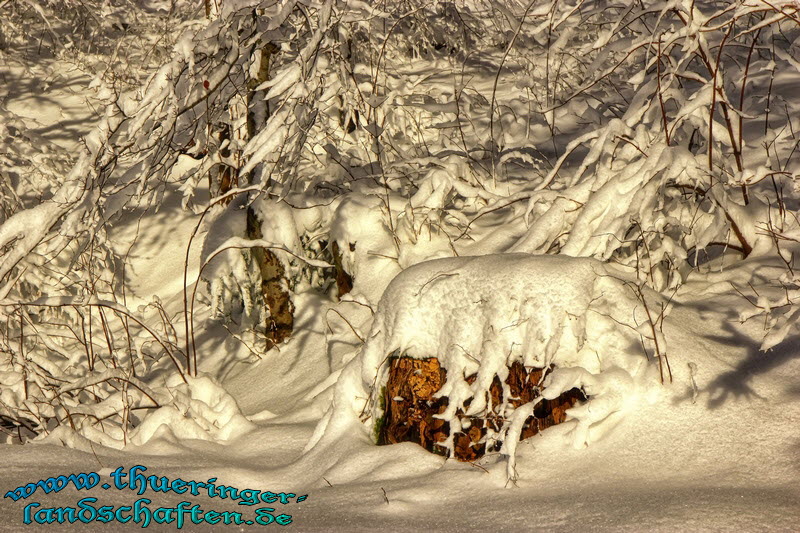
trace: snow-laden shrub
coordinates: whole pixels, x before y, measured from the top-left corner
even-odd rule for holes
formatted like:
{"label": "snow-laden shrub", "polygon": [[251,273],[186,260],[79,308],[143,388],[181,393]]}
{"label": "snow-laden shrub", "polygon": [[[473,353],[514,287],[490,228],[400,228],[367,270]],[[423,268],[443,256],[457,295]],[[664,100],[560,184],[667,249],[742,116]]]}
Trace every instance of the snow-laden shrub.
{"label": "snow-laden shrub", "polygon": [[[242,415],[234,399],[213,379],[207,376],[189,377],[185,383],[179,376],[172,376],[155,391],[148,390],[152,400],[160,402],[147,416],[142,418],[130,430],[127,424],[117,425],[80,424],[76,430],[64,425],[56,427],[39,441],[46,443],[53,443],[90,451],[92,442],[119,449],[126,445],[142,446],[152,439],[188,439],[219,441],[227,441],[253,429],[253,424]],[[131,392],[130,387],[124,387],[120,394],[112,394],[103,402],[81,409],[73,409],[77,420],[88,417],[114,416],[121,411],[126,418],[135,416],[134,398],[122,396]]]}
{"label": "snow-laden shrub", "polygon": [[[3,117],[0,164],[2,214],[0,218],[0,317],[0,382],[3,392],[0,404],[0,422],[6,438],[16,442],[53,432],[58,426],[96,440],[101,434],[122,446],[130,429],[139,425],[144,414],[179,400],[181,394],[169,395],[161,378],[167,375],[185,382],[187,361],[184,339],[178,340],[174,319],[157,300],[137,310],[126,308],[125,247],[117,247],[109,239],[107,223],[123,208],[147,208],[153,192],[146,185],[138,198],[131,199],[128,184],[114,173],[120,163],[123,167],[127,149],[113,146],[127,120],[123,113],[135,107],[136,98],[118,93],[120,87],[112,77],[100,83],[112,105],[99,127],[71,154],[34,136],[7,108],[0,111]],[[15,68],[27,45],[26,57],[33,56],[29,43],[13,32],[25,27],[22,37],[33,35],[27,30],[43,25],[37,36],[45,40],[43,54],[50,48],[63,62],[81,59],[66,53],[67,48],[84,56],[100,52],[109,61],[112,50],[104,49],[115,30],[103,33],[98,2],[11,3],[3,50]],[[79,32],[64,34],[70,20],[87,14],[90,32],[99,31],[96,41],[81,40],[81,46],[68,46],[84,36]],[[127,38],[112,37],[118,46],[166,13],[146,13]],[[157,52],[157,46],[140,39],[137,44]],[[125,50],[134,54],[142,49],[136,45]]]}
{"label": "snow-laden shrub", "polygon": [[167,54],[174,43],[175,26],[190,24],[189,20],[199,12],[199,6],[191,0],[19,0],[3,4],[3,27],[0,31],[0,55],[11,65],[28,65],[55,58],[68,64],[85,74],[115,85],[118,90],[128,89],[139,84],[142,73],[167,60]]}
{"label": "snow-laden shrub", "polygon": [[770,226],[763,227],[763,231],[772,237],[778,252],[778,256],[783,263],[776,262],[783,271],[781,275],[773,275],[768,286],[756,291],[753,287],[736,289],[742,297],[748,301],[748,307],[740,313],[739,318],[742,322],[757,317],[764,321],[764,336],[760,349],[766,351],[794,336],[800,331],[800,276],[794,260],[800,255],[800,220],[796,220],[792,223],[780,229]]}
{"label": "snow-laden shrub", "polygon": [[[765,100],[779,100],[787,96],[751,94],[753,84],[776,70],[775,63],[786,57],[762,47],[769,39],[787,41],[776,34],[785,30],[792,36],[798,32],[790,17],[755,4],[739,2],[715,12],[716,3],[679,2],[673,5],[653,5],[653,11],[630,9],[616,20],[607,19],[596,41],[581,46],[577,53],[603,50],[602,59],[611,65],[588,70],[588,78],[549,106],[553,113],[581,102],[613,117],[570,141],[556,164],[528,199],[531,224],[527,236],[511,249],[516,251],[543,252],[554,250],[573,256],[592,256],[636,265],[652,287],[662,289],[679,285],[688,271],[681,268],[687,257],[711,246],[726,246],[746,255],[775,251],[769,239],[759,234],[758,225],[766,221],[769,207],[778,203],[778,190],[767,186],[766,176],[784,179],[797,173],[797,167],[788,168],[792,143],[784,143],[784,157],[777,157],[758,146],[771,141],[767,136],[746,127],[769,113]],[[556,201],[547,199],[563,171],[569,175]],[[790,118],[786,114],[775,120],[785,122]],[[597,14],[603,20],[611,12]],[[572,159],[569,169],[561,168]]]}

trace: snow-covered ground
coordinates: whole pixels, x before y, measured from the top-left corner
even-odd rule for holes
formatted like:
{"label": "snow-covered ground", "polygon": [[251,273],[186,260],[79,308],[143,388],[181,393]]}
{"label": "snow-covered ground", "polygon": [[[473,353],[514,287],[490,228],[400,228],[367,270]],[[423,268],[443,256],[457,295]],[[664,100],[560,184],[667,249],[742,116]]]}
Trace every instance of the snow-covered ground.
{"label": "snow-covered ground", "polygon": [[[303,299],[300,319],[310,332],[254,365],[242,365],[224,384],[246,415],[257,415],[267,409],[278,416],[257,422],[258,427],[231,441],[220,443],[194,440],[167,433],[155,442],[117,452],[95,445],[93,453],[48,444],[5,447],[2,475],[4,490],[60,474],[107,470],[140,464],[159,476],[204,481],[214,477],[228,486],[308,494],[307,501],[280,508],[294,517],[293,528],[302,531],[459,531],[469,530],[530,531],[622,530],[627,531],[795,531],[800,517],[800,429],[800,392],[796,378],[800,370],[799,343],[786,343],[769,353],[759,353],[758,327],[743,327],[729,314],[740,304],[736,298],[710,295],[678,305],[666,322],[665,334],[672,342],[674,385],[666,386],[653,404],[646,398],[632,398],[613,428],[584,448],[573,448],[569,422],[519,444],[516,486],[507,486],[505,461],[489,456],[474,466],[432,455],[413,443],[377,448],[356,431],[314,457],[302,454],[316,424],[313,408],[303,409],[302,393],[319,380],[328,357],[319,339],[323,327],[319,302]],[[73,506],[83,493],[67,490],[18,502],[2,499],[3,531],[19,531],[24,503],[37,500],[44,506]],[[228,500],[200,496],[189,499],[205,509],[251,512],[252,507],[232,505]],[[127,490],[101,492],[87,492],[107,505],[129,505],[137,496]],[[153,507],[178,504],[184,498],[147,491]],[[185,527],[190,531],[222,530],[205,525]],[[98,524],[73,528],[102,529]],[[154,530],[174,530],[166,525]],[[696,366],[693,378],[688,365]]]}
{"label": "snow-covered ground", "polygon": [[[262,220],[260,237],[293,254],[284,264],[294,280],[294,332],[288,341],[268,351],[246,297],[255,286],[239,249],[212,257],[210,252],[245,228],[244,198],[203,211],[210,192],[204,178],[185,178],[202,158],[187,148],[161,187],[141,178],[140,196],[102,226],[102,243],[117,256],[107,272],[123,278],[125,293],[112,303],[92,293],[92,302],[131,311],[152,329],[134,336],[137,358],[149,376],[106,372],[161,405],[135,412],[114,391],[86,405],[84,418],[115,415],[118,401],[133,421],[72,429],[66,423],[35,440],[0,447],[0,531],[142,529],[142,523],[98,521],[42,524],[49,508],[75,507],[78,501],[118,509],[147,497],[146,508],[191,506],[243,514],[239,524],[183,523],[184,531],[246,531],[256,527],[257,508],[291,515],[291,528],[300,531],[797,531],[800,527],[800,340],[794,325],[798,282],[794,268],[799,152],[792,149],[800,107],[790,88],[800,82],[800,70],[776,73],[763,49],[754,61],[754,103],[773,90],[785,106],[776,131],[748,123],[740,148],[766,141],[781,166],[781,215],[771,189],[751,189],[752,203],[740,205],[738,183],[772,174],[753,149],[730,192],[711,192],[714,181],[681,182],[708,153],[690,154],[695,132],[679,146],[659,145],[645,132],[662,124],[655,99],[647,112],[613,109],[621,117],[591,131],[581,120],[613,112],[576,101],[554,113],[533,113],[520,95],[540,82],[526,79],[524,59],[504,63],[517,38],[534,49],[549,40],[546,23],[529,36],[508,33],[479,57],[415,52],[385,69],[387,96],[366,95],[375,118],[360,117],[367,131],[327,141],[324,119],[304,123],[308,94],[325,101],[311,74],[284,63],[269,95],[298,102],[263,139],[257,134],[244,153],[268,159],[270,143],[295,127],[320,138],[293,169],[310,184],[303,195],[289,187],[251,200]],[[543,384],[546,398],[577,385],[589,396],[564,422],[517,444],[513,423],[503,429],[504,448],[469,464],[429,453],[415,443],[375,446],[371,431],[381,415],[380,385],[387,378],[386,357],[396,351],[411,357],[437,356],[450,377],[444,388],[453,408],[442,416],[458,425],[456,407],[472,397],[476,413],[492,380],[515,360],[534,367],[558,366]],[[113,96],[91,71],[97,60],[39,57],[28,46],[25,58],[0,53],[0,176],[12,190],[29,171],[50,185],[20,200],[19,206],[48,205],[51,193],[78,159],[85,135],[97,141],[103,103]],[[118,35],[121,22],[148,29],[149,46],[131,47],[134,58],[154,49],[174,13],[166,1],[123,7],[107,1],[107,35]],[[329,260],[313,244],[328,238],[340,244],[343,265],[356,279],[352,293],[339,298],[317,268]],[[141,474],[196,482],[197,494],[114,487],[114,470],[129,473],[138,464]],[[100,485],[90,490],[66,489],[15,499],[8,491],[54,476],[97,472]],[[419,167],[413,186],[390,188],[409,168],[360,160],[364,153],[379,153],[381,138]],[[196,345],[199,375],[181,380],[167,356],[152,364],[161,344],[189,354],[189,336]],[[676,88],[669,112],[701,125],[711,91],[683,102]],[[179,90],[186,71],[173,65],[150,80],[150,98]],[[0,375],[3,402],[19,401],[21,387],[13,357]],[[562,53],[566,87],[581,85],[587,64]],[[713,202],[684,206],[661,185],[696,194],[706,185]],[[138,129],[157,128],[131,100],[119,100]],[[118,321],[93,346],[98,354],[128,333]],[[631,238],[629,226],[640,233],[647,259],[614,242]],[[782,65],[796,65],[797,29],[790,28]],[[510,21],[547,16],[548,9],[515,6]],[[69,353],[64,375],[75,381],[83,353]],[[198,292],[191,336],[183,331],[193,289]],[[708,262],[698,265],[685,255],[688,248],[709,250]],[[13,284],[0,285],[0,305],[10,309]],[[210,497],[220,485],[237,488],[237,496]],[[595,51],[611,38],[613,24],[596,36]],[[225,80],[208,67],[205,90]],[[694,224],[680,240],[669,232],[689,220]],[[146,529],[172,532],[179,524],[168,520]],[[561,52],[577,31],[566,32],[552,49]],[[319,12],[299,17],[311,34]],[[788,24],[800,15],[800,7],[785,3]],[[54,334],[23,347],[30,356]],[[111,213],[122,193],[102,198]],[[490,128],[504,163],[485,139]],[[85,304],[56,292],[59,304]],[[601,154],[603,144],[620,143],[610,156]],[[749,258],[736,252],[747,242],[754,245]],[[639,178],[648,172],[666,180],[660,184]],[[591,56],[598,71],[612,59]],[[185,39],[175,49],[175,57],[188,54]],[[118,148],[126,144],[110,134],[104,141]],[[156,62],[128,75],[145,77]],[[719,234],[734,248],[720,251]],[[6,336],[0,351],[14,353]],[[319,182],[338,190],[328,197]],[[653,222],[655,238],[641,228]],[[624,120],[647,123],[636,130]],[[260,490],[261,503],[246,500]],[[48,261],[29,263],[46,271]],[[458,33],[446,36],[455,48]]]}

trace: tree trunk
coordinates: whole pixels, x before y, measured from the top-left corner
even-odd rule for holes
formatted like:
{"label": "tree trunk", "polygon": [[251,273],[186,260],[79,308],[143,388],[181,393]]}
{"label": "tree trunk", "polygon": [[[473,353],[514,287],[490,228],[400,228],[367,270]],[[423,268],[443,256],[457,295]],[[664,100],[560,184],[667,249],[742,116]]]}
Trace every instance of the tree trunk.
{"label": "tree trunk", "polygon": [[[251,249],[253,259],[260,273],[262,298],[269,315],[265,320],[267,343],[267,350],[282,342],[290,336],[293,330],[293,321],[294,307],[291,297],[291,293],[283,264],[273,252],[265,248],[257,247]],[[258,50],[258,63],[255,74],[247,81],[246,102],[244,107],[247,111],[244,131],[239,134],[243,136],[242,144],[253,137],[269,118],[270,114],[269,104],[265,100],[260,108],[253,102],[257,87],[269,79],[270,60],[280,49],[272,43],[268,43]],[[252,206],[248,204],[246,230],[247,238],[253,240],[262,239],[261,221]],[[253,183],[258,178],[251,173],[247,181]]]}
{"label": "tree trunk", "polygon": [[[241,178],[251,185],[259,179],[253,172],[240,178],[239,171],[243,163],[242,148],[268,120],[270,113],[268,103],[255,100],[256,88],[268,79],[271,56],[280,50],[274,43],[267,43],[257,51],[255,59],[257,63],[248,75],[244,92],[233,96],[228,103],[228,123],[220,125],[216,135],[221,148],[220,154],[227,162],[220,165],[209,173],[209,191],[212,198],[220,196],[239,186]],[[284,266],[274,252],[262,247],[253,247],[250,254],[261,277],[260,290],[265,310],[265,332],[267,339],[266,351],[287,339],[292,334],[294,308]],[[249,204],[246,211],[246,237],[252,241],[264,238],[259,215]],[[206,15],[210,18],[217,16],[220,0],[205,0]],[[223,202],[228,204],[232,197]]]}
{"label": "tree trunk", "polygon": [[[293,330],[293,320],[294,308],[283,265],[276,255],[269,250],[261,247],[255,247],[250,250],[254,261],[259,269],[261,280],[261,293],[265,307],[269,314],[265,321],[265,325],[267,341],[267,350],[282,342],[290,336]],[[247,235],[249,239],[262,239],[261,222],[253,209],[248,207],[247,212]]]}

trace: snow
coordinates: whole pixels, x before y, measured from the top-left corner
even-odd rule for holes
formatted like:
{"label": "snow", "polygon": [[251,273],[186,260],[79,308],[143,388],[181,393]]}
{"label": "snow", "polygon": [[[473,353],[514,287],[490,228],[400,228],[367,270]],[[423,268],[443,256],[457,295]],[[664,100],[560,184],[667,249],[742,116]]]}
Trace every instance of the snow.
{"label": "snow", "polygon": [[[796,343],[772,354],[759,354],[757,343],[745,340],[760,328],[732,326],[724,316],[735,300],[701,299],[674,308],[665,328],[680,359],[675,361],[676,381],[663,401],[636,404],[610,432],[583,449],[573,449],[567,424],[548,429],[539,437],[519,443],[516,486],[507,487],[505,464],[488,457],[479,467],[444,460],[410,444],[376,448],[364,439],[344,433],[325,453],[303,460],[301,453],[316,422],[292,421],[292,416],[275,419],[232,441],[217,443],[165,436],[146,445],[116,452],[94,444],[94,453],[45,444],[7,447],[4,454],[3,486],[12,487],[59,473],[90,471],[141,464],[157,475],[203,480],[213,477],[231,486],[309,494],[309,499],[288,511],[300,531],[413,531],[417,530],[458,531],[491,528],[509,532],[534,527],[555,531],[573,531],[577,525],[593,529],[633,531],[702,530],[789,531],[800,517],[800,491],[796,488],[799,408],[794,377],[800,369]],[[280,396],[281,372],[271,371],[277,360],[303,361],[302,348],[287,345],[280,355],[242,373],[247,380],[228,381],[228,390],[240,398],[243,411],[260,408],[252,383],[271,383],[267,394]],[[85,494],[69,490],[40,499],[48,505],[71,505]],[[128,492],[107,491],[99,495],[105,503],[121,505],[132,501]],[[204,509],[242,510],[224,500],[196,497]],[[698,399],[692,402],[686,361],[697,364]],[[3,516],[21,517],[21,504],[0,499]],[[155,505],[178,503],[180,497],[148,492]],[[725,324],[734,327],[736,344],[719,335]],[[19,521],[5,520],[2,531],[17,531]],[[214,529],[206,525],[190,528],[199,532]],[[141,528],[131,524],[119,528]]]}
{"label": "snow", "polygon": [[[0,37],[0,402],[0,414],[20,413],[26,423],[46,422],[39,437],[22,445],[2,444],[1,493],[59,474],[96,472],[107,481],[117,467],[146,466],[145,474],[285,495],[292,502],[267,504],[291,516],[298,531],[676,531],[793,531],[800,522],[800,367],[798,327],[798,210],[797,35],[788,4],[765,19],[747,2],[716,18],[710,2],[674,2],[641,18],[664,34],[641,34],[628,11],[606,15],[598,3],[580,11],[571,4],[536,5],[525,18],[515,2],[466,2],[408,11],[361,2],[270,2],[260,22],[248,10],[257,0],[224,1],[220,20],[204,20],[196,1],[87,2],[104,14],[91,43],[68,25],[81,11],[55,12],[53,3],[10,4],[7,29]],[[468,464],[428,452],[412,442],[376,447],[373,437],[391,356],[437,357],[448,378],[438,394],[450,399],[444,417],[454,433],[463,425],[457,413],[480,414],[495,375],[502,381],[514,361],[530,368],[556,367],[543,380],[541,398],[515,408],[505,399],[501,449]],[[224,102],[235,101],[250,63],[240,55],[263,42],[278,41],[271,79],[254,90],[253,108],[268,104],[270,116],[251,139],[233,139],[226,157],[209,131],[232,118]],[[293,336],[270,350],[255,297],[261,284],[246,252],[257,245],[271,249],[285,269],[295,311]],[[0,498],[0,531],[20,531],[25,505],[70,506],[90,495],[103,505],[130,506],[138,494],[130,490],[69,488],[20,500]],[[568,410],[568,420],[522,442],[516,439],[538,400],[552,398],[579,387],[587,398]],[[145,490],[153,508],[191,501],[209,510],[255,513],[234,498]],[[248,158],[228,198],[208,198],[217,167]],[[699,53],[716,58],[724,30],[708,28],[739,15],[717,73],[704,72]],[[350,294],[335,295],[333,242],[355,284]],[[763,26],[740,105],[743,56],[755,34],[752,24]],[[69,531],[108,529],[96,523],[50,526]],[[248,237],[248,207],[255,213],[260,239]],[[221,531],[234,525],[191,524],[188,531]],[[670,140],[665,139],[659,97],[665,100]],[[191,352],[198,354],[197,376],[187,369]],[[36,43],[20,20],[42,31]],[[173,531],[176,524],[151,524],[148,529]],[[723,96],[733,121],[722,115]]]}
{"label": "snow", "polygon": [[[257,430],[225,445],[202,446],[196,441],[165,437],[158,446],[114,456],[100,448],[96,455],[45,445],[9,448],[5,454],[4,487],[63,472],[89,470],[99,461],[106,466],[142,464],[160,475],[190,479],[217,477],[229,485],[308,491],[310,499],[296,510],[295,523],[302,531],[347,530],[414,530],[436,524],[436,530],[451,531],[487,527],[503,516],[501,530],[515,530],[533,522],[550,530],[573,530],[576,523],[599,529],[666,530],[673,528],[790,530],[798,517],[795,456],[798,434],[785,424],[800,415],[789,390],[782,390],[781,381],[789,388],[798,366],[796,357],[756,380],[762,400],[730,397],[713,411],[706,406],[713,398],[705,391],[696,404],[681,398],[685,391],[676,390],[677,402],[639,405],[612,434],[583,450],[574,452],[554,427],[535,443],[521,442],[518,488],[504,491],[504,473],[488,464],[489,474],[468,465],[449,464],[411,444],[381,448],[342,437],[335,467],[321,471],[323,459],[292,466],[314,423],[280,423]],[[718,323],[700,321],[697,310],[678,308],[671,316],[685,333],[679,337],[682,359],[698,361],[700,386],[703,391],[719,372],[731,368],[713,356],[724,349],[733,364],[747,359],[747,348],[726,346],[715,339]],[[72,503],[74,492],[46,498],[48,503]],[[271,365],[266,362],[248,373],[255,382]],[[4,517],[19,513],[19,506],[3,500]],[[107,495],[111,502],[130,503],[126,493]],[[198,498],[206,508],[222,508],[216,500]],[[752,450],[771,461],[753,461]],[[385,490],[390,503],[383,502],[381,487]],[[8,531],[16,530],[16,525],[5,522]],[[269,382],[281,386],[273,373]],[[696,326],[705,322],[710,332]],[[334,486],[329,488],[320,475]]]}

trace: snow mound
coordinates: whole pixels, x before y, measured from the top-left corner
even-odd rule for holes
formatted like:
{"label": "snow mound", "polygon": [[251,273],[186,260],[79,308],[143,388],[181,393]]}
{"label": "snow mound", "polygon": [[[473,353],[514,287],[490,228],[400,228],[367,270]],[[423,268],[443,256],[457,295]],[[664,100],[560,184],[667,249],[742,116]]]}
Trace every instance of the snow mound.
{"label": "snow mound", "polygon": [[[462,409],[466,416],[476,415],[489,408],[506,415],[506,427],[494,437],[505,441],[503,452],[511,457],[510,473],[519,432],[535,402],[515,408],[509,404],[487,407],[488,391],[495,376],[504,382],[511,364],[518,361],[527,367],[544,368],[554,364],[557,369],[545,378],[543,398],[553,398],[574,387],[582,388],[590,400],[566,412],[574,419],[574,445],[581,447],[591,442],[591,428],[625,408],[645,388],[652,388],[658,378],[658,365],[651,348],[654,330],[661,354],[667,349],[663,337],[650,324],[669,309],[661,297],[611,266],[592,259],[522,254],[504,254],[475,257],[444,258],[420,263],[403,271],[390,283],[382,297],[368,338],[363,348],[343,370],[335,389],[333,406],[320,424],[309,448],[322,441],[337,428],[346,428],[355,416],[366,422],[366,430],[382,418],[380,395],[388,376],[388,361],[390,354],[419,358],[436,357],[447,372],[447,380],[437,395],[449,397],[448,409],[440,416],[450,422],[451,438],[442,445],[452,450],[452,436],[460,427],[457,410]],[[477,375],[471,385],[465,378]]]}
{"label": "snow mound", "polygon": [[214,379],[208,376],[186,377],[187,383],[183,383],[178,376],[173,376],[167,386],[173,396],[173,403],[162,407],[149,414],[131,435],[131,442],[136,445],[141,445],[156,437],[166,433],[183,438],[216,441],[229,441],[251,430],[255,427],[241,412],[234,398]]}
{"label": "snow mound", "polygon": [[212,377],[205,375],[196,377],[186,376],[186,382],[176,375],[170,377],[163,386],[155,389],[156,398],[160,400],[161,407],[147,413],[135,427],[124,436],[121,428],[105,428],[105,432],[91,425],[83,424],[77,431],[63,425],[37,440],[42,443],[60,443],[72,448],[91,452],[91,441],[116,449],[124,449],[127,445],[140,446],[165,439],[174,442],[184,439],[190,439],[220,442],[228,442],[252,430],[255,426],[241,412],[234,398]]}

